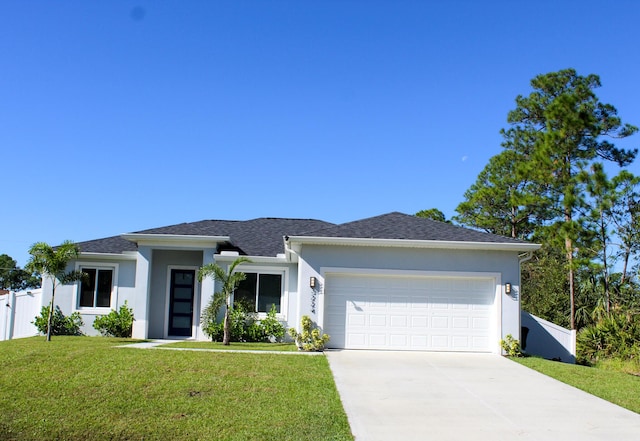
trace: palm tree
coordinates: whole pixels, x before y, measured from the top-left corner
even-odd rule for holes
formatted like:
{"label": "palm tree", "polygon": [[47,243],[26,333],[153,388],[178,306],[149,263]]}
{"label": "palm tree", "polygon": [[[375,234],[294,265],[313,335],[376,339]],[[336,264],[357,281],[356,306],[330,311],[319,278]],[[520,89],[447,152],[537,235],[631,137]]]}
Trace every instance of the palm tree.
{"label": "palm tree", "polygon": [[25,268],[31,272],[37,272],[42,274],[43,278],[49,278],[52,283],[52,293],[48,316],[46,341],[51,341],[51,336],[52,321],[54,306],[54,302],[56,287],[61,284],[67,284],[76,281],[81,280],[85,277],[85,273],[78,271],[66,271],[67,266],[70,261],[78,257],[80,250],[72,241],[66,241],[62,244],[54,248],[44,242],[35,243],[29,250],[31,257]]}
{"label": "palm tree", "polygon": [[222,283],[222,290],[215,292],[207,309],[212,311],[214,318],[222,304],[226,306],[225,310],[223,330],[223,345],[229,345],[231,335],[230,313],[232,308],[231,297],[241,281],[245,280],[246,274],[242,272],[236,272],[235,269],[238,265],[252,261],[246,257],[239,257],[233,261],[226,271],[216,263],[212,263],[202,266],[198,273],[198,277],[201,282],[203,278],[213,275],[214,279]]}

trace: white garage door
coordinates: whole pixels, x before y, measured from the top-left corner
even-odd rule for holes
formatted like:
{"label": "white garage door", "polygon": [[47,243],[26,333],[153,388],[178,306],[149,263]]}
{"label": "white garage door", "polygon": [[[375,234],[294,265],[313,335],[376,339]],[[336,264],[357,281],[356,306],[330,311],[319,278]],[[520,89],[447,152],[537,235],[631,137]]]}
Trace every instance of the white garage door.
{"label": "white garage door", "polygon": [[337,348],[361,349],[463,351],[490,352],[495,344],[492,337],[496,320],[494,302],[496,281],[492,278],[468,277],[424,277],[330,274],[325,279],[325,301],[324,329],[331,337],[328,347]]}

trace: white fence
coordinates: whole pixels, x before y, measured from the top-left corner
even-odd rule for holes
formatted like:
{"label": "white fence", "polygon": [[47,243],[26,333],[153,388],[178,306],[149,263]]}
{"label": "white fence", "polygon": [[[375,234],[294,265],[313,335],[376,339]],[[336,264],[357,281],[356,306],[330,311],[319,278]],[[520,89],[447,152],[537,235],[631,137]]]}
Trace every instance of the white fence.
{"label": "white fence", "polygon": [[0,340],[9,340],[15,338],[20,338],[34,336],[38,334],[37,328],[31,323],[38,314],[39,316],[42,306],[42,289],[28,290],[30,291],[11,292],[0,296]]}
{"label": "white fence", "polygon": [[523,349],[527,354],[540,356],[547,359],[551,359],[569,363],[575,363],[576,357],[576,331],[567,329],[533,315],[522,310],[521,315],[521,325],[522,329],[521,338],[521,345]]}

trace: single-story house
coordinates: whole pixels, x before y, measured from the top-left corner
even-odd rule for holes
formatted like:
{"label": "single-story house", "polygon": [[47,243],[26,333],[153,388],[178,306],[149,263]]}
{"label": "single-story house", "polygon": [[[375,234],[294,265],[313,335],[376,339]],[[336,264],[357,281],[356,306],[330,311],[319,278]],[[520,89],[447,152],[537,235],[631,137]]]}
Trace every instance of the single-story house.
{"label": "single-story house", "polygon": [[[201,266],[213,262],[225,267],[239,256],[248,256],[252,261],[237,267],[248,275],[240,295],[254,304],[257,312],[263,315],[275,304],[279,319],[289,327],[299,327],[301,316],[308,315],[330,337],[329,348],[500,352],[499,340],[509,334],[520,336],[520,264],[538,245],[401,213],[394,212],[338,225],[318,220],[275,218],[261,218],[244,221],[206,220],[157,228],[79,243],[80,257],[69,266],[89,274],[89,282],[61,286],[56,291],[56,303],[66,315],[77,311],[83,316],[86,334],[97,333],[92,327],[93,319],[121,306],[126,300],[134,311],[133,337],[138,338],[172,338],[207,339],[199,325],[201,312],[208,303],[217,287],[213,278],[198,282],[197,271]],[[50,301],[51,286],[46,280],[43,289],[43,305]]]}

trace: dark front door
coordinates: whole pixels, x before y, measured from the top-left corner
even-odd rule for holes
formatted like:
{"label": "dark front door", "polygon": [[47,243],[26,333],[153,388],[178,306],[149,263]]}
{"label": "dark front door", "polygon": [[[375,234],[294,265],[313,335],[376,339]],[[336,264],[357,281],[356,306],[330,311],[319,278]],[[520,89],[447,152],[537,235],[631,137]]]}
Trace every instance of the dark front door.
{"label": "dark front door", "polygon": [[171,276],[170,298],[169,313],[169,321],[168,334],[172,336],[192,336],[193,312],[194,291],[195,283],[195,270],[171,269]]}

